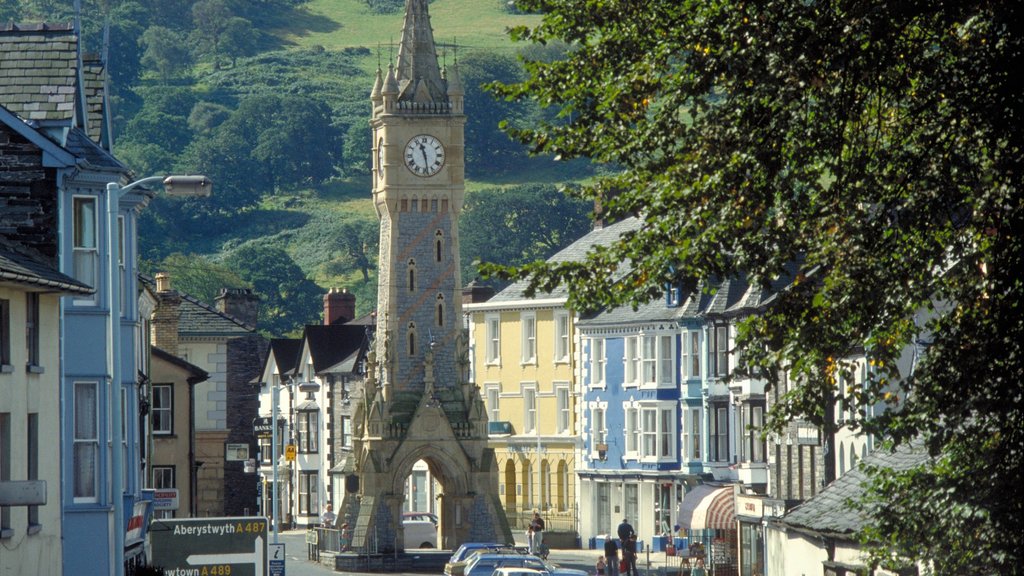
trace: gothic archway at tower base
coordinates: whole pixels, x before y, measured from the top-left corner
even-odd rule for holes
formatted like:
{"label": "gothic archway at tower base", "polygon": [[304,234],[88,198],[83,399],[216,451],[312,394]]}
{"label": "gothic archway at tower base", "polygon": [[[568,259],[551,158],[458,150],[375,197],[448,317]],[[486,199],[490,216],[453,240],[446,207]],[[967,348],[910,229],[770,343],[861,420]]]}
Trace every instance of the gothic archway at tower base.
{"label": "gothic archway at tower base", "polygon": [[[359,551],[387,553],[406,549],[401,524],[405,481],[418,460],[426,462],[432,475],[442,487],[439,503],[439,547],[450,549],[463,542],[476,541],[513,542],[512,534],[495,489],[498,484],[498,472],[493,450],[487,447],[486,435],[476,433],[483,427],[478,424],[452,428],[445,410],[445,405],[463,402],[449,390],[434,394],[435,405],[423,401],[406,427],[401,425],[384,427],[391,432],[399,432],[395,438],[365,438],[356,471],[360,478],[358,493],[347,494],[342,509],[346,521],[353,527],[352,548]],[[437,401],[449,397],[451,402]]]}

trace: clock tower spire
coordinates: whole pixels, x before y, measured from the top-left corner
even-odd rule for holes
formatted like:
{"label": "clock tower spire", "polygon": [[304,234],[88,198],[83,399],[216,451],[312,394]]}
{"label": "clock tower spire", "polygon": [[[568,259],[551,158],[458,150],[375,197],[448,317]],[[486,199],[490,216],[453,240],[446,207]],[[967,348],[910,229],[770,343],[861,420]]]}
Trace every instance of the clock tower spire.
{"label": "clock tower spire", "polygon": [[442,484],[440,536],[442,548],[463,541],[511,541],[511,535],[503,509],[499,507],[497,466],[492,449],[488,447],[487,416],[478,387],[470,382],[468,337],[462,323],[458,220],[464,200],[464,90],[456,65],[443,71],[439,64],[426,0],[406,0],[404,23],[396,61],[378,71],[371,90],[373,145],[373,201],[380,223],[380,243],[376,334],[368,364],[363,402],[358,403],[353,453],[360,482],[358,498],[346,501],[345,519],[355,523],[353,548],[358,549],[360,535],[375,534],[380,551],[405,548],[400,518],[405,482],[416,462],[426,460],[433,478]]}

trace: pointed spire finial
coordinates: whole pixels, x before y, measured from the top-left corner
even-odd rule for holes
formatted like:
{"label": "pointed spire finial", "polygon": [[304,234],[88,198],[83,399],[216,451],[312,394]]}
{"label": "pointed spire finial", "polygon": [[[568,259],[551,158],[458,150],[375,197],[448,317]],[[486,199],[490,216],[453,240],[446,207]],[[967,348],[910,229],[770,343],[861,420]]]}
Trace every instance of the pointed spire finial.
{"label": "pointed spire finial", "polygon": [[400,87],[400,100],[413,100],[418,94],[421,99],[424,90],[434,102],[443,102],[447,100],[446,93],[442,79],[426,0],[407,0],[401,41],[399,45],[399,52],[396,72]]}

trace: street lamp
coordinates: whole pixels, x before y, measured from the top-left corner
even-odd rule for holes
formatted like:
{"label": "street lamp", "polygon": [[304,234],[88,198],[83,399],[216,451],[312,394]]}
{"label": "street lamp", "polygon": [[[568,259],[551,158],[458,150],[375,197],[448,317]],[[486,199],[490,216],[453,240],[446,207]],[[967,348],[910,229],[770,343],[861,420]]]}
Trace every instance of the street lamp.
{"label": "street lamp", "polygon": [[141,179],[123,186],[117,182],[107,183],[104,201],[107,217],[107,246],[108,250],[107,277],[109,351],[108,358],[111,389],[111,414],[112,450],[111,467],[114,522],[114,576],[122,576],[124,572],[124,493],[123,477],[125,470],[123,455],[122,404],[123,384],[121,380],[121,322],[120,265],[119,258],[121,250],[118,220],[120,201],[126,194],[137,188],[153,184],[162,183],[165,193],[172,196],[209,196],[212,188],[212,182],[205,176],[192,175],[188,176],[154,176]]}
{"label": "street lamp", "polygon": [[[279,457],[278,438],[279,393],[281,388],[295,384],[295,378],[291,377],[289,382],[271,386],[272,416],[272,453],[271,457],[272,471],[272,508],[273,530],[273,543],[277,545],[279,537],[280,501],[279,503],[278,480]],[[321,387],[316,381],[300,381],[297,389],[302,392],[316,392]],[[290,412],[289,422],[292,418]]]}

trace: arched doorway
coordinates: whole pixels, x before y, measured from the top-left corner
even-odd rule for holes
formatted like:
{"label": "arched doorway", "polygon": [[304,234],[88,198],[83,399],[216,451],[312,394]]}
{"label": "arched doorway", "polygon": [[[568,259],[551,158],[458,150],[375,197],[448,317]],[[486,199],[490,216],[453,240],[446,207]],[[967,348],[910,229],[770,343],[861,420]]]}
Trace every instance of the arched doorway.
{"label": "arched doorway", "polygon": [[514,459],[510,459],[506,461],[504,473],[505,501],[505,508],[509,511],[515,511],[517,506],[517,493],[516,468]]}

